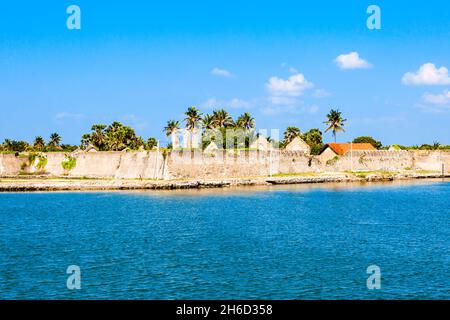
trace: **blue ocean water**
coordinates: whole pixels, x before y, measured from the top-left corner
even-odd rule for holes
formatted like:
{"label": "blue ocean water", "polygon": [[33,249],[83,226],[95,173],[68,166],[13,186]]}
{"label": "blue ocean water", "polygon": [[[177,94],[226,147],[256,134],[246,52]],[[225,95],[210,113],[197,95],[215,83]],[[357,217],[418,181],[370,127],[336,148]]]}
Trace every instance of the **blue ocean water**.
{"label": "blue ocean water", "polygon": [[[67,193],[0,193],[0,299],[450,299],[450,181],[416,183],[372,185],[328,185],[198,191]],[[69,290],[66,285],[68,265],[78,265],[81,270],[81,290]],[[381,289],[369,290],[366,285],[368,265],[378,265],[381,270]]]}

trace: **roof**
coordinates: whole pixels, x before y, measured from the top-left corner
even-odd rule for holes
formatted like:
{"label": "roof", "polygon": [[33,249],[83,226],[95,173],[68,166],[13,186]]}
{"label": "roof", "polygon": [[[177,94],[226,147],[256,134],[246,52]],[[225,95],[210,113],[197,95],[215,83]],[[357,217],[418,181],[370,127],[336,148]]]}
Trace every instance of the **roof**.
{"label": "roof", "polygon": [[352,149],[353,150],[365,151],[366,150],[376,150],[376,149],[372,144],[368,143],[351,143],[353,144],[347,143],[329,143],[327,144],[326,144],[323,150],[325,150],[327,146],[328,147],[334,151],[337,155],[343,155]]}
{"label": "roof", "polygon": [[291,142],[287,144],[285,148],[286,150],[297,151],[306,151],[310,152],[310,147],[304,140],[299,137],[295,137]]}
{"label": "roof", "polygon": [[273,149],[273,145],[269,142],[266,140],[268,139],[261,135],[250,145],[250,148],[254,149],[265,150]]}

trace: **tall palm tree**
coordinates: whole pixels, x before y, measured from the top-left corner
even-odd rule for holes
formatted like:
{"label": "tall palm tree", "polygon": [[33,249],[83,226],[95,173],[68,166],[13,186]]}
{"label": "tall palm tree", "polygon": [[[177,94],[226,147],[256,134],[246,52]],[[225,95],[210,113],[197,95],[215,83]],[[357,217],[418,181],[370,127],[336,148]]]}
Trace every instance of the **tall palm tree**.
{"label": "tall palm tree", "polygon": [[214,129],[215,127],[214,123],[214,119],[213,115],[207,114],[202,118],[202,127],[205,129]]}
{"label": "tall palm tree", "polygon": [[41,150],[44,149],[45,145],[45,141],[43,137],[41,136],[37,136],[34,141],[33,145],[37,150]]}
{"label": "tall palm tree", "polygon": [[228,112],[223,109],[221,109],[213,111],[213,123],[215,127],[221,128],[225,128],[230,127],[234,125],[234,122],[232,118]]}
{"label": "tall palm tree", "polygon": [[60,145],[62,139],[61,136],[57,133],[52,133],[50,136],[50,138],[49,145],[55,147],[61,146]]}
{"label": "tall palm tree", "polygon": [[287,127],[284,133],[284,142],[286,146],[288,144],[297,137],[299,137],[301,136],[301,132],[299,128],[297,127],[290,126],[288,127]]}
{"label": "tall palm tree", "polygon": [[179,129],[179,121],[169,120],[167,123],[166,127],[164,127],[164,132],[165,132],[167,137],[171,136],[172,134],[177,132]]}
{"label": "tall palm tree", "polygon": [[329,113],[328,115],[327,113],[327,119],[324,123],[328,126],[325,132],[332,131],[334,138],[335,143],[336,141],[336,136],[337,132],[345,132],[344,128],[343,130],[344,122],[347,120],[342,118],[342,113],[338,110],[331,109]]}
{"label": "tall palm tree", "polygon": [[172,148],[175,149],[179,147],[179,140],[177,134],[177,133],[179,129],[179,125],[180,125],[178,121],[170,120],[167,123],[166,127],[164,127],[164,133],[165,131],[167,137],[171,137]]}
{"label": "tall palm tree", "polygon": [[249,113],[245,112],[245,113],[238,117],[237,122],[236,120],[236,125],[238,128],[242,128],[246,130],[250,130],[250,129],[254,128],[255,123],[255,119],[251,117],[251,116]]}
{"label": "tall palm tree", "polygon": [[189,107],[187,111],[185,113],[186,117],[185,120],[186,124],[186,128],[189,130],[194,130],[192,129],[197,128],[199,123],[202,119],[200,111],[194,107]]}

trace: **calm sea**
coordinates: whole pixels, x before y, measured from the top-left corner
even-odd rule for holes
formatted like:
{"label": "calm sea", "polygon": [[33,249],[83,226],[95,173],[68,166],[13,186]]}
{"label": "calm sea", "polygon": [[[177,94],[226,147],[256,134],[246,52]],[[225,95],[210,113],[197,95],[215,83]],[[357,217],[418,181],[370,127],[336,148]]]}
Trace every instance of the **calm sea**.
{"label": "calm sea", "polygon": [[[345,185],[322,185],[266,188],[156,192],[48,193],[0,193],[0,299],[387,299],[450,299],[450,181],[423,182],[401,184]],[[65,272],[69,265],[79,266],[81,273],[81,290],[68,290],[66,283],[69,274]],[[377,265],[381,271],[381,289],[368,290],[366,283],[369,265]]]}

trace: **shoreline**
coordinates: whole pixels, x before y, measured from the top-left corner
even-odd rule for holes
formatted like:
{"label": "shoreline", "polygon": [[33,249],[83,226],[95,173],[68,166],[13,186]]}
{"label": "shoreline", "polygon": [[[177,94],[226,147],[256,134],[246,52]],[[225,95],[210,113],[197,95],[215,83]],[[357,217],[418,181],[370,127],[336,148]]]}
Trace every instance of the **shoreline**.
{"label": "shoreline", "polygon": [[381,173],[334,173],[312,174],[303,174],[284,176],[219,179],[179,180],[160,180],[116,179],[77,178],[59,177],[0,177],[0,192],[25,192],[80,191],[158,190],[200,189],[213,188],[221,188],[245,186],[263,186],[284,185],[307,184],[338,183],[346,183],[357,182],[361,183],[376,182],[383,182],[403,180],[432,179],[441,179],[450,178],[450,173],[395,173],[391,174]]}

